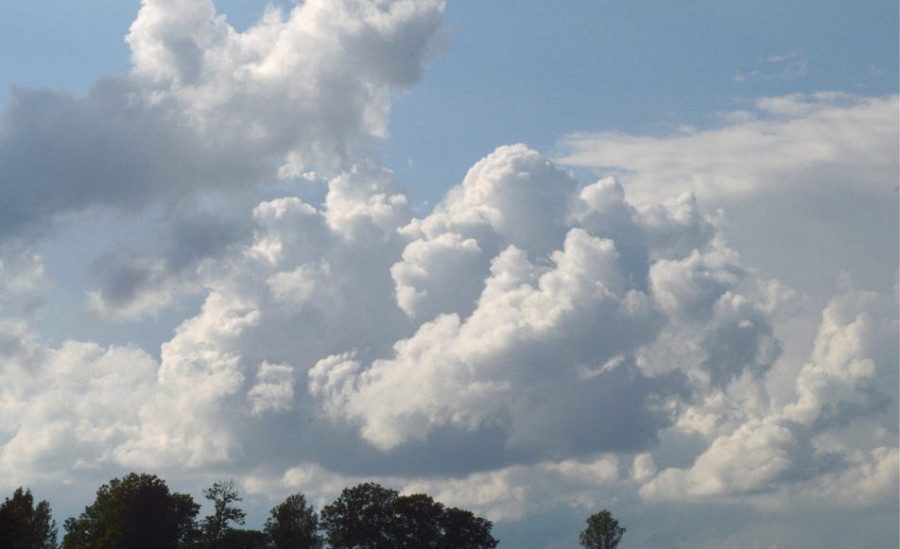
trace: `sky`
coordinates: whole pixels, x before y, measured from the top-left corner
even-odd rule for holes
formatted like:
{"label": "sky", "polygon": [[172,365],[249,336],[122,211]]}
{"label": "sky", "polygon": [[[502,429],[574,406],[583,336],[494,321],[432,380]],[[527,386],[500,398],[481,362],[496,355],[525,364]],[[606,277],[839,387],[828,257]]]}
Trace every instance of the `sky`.
{"label": "sky", "polygon": [[133,471],[157,473],[175,490],[195,494],[216,480],[234,478],[253,528],[286,496],[299,490],[321,507],[356,482],[375,481],[407,493],[423,492],[491,519],[502,548],[572,549],[588,515],[605,507],[628,529],[622,548],[893,548],[898,545],[898,385],[898,5],[890,0],[745,1],[313,0],[290,2],[179,0],[6,0],[0,9],[0,494],[24,485],[51,502],[58,522],[81,511],[101,483]]}

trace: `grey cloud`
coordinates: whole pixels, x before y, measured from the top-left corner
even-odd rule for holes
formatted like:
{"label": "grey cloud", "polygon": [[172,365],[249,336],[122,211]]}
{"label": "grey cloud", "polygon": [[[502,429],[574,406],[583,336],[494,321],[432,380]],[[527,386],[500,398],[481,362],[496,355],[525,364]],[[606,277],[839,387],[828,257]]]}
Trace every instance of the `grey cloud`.
{"label": "grey cloud", "polygon": [[369,151],[369,141],[383,136],[391,91],[405,89],[419,79],[438,32],[443,6],[441,1],[397,2],[363,8],[350,0],[337,2],[304,2],[285,14],[271,10],[259,24],[239,34],[216,14],[211,2],[174,3],[161,1],[145,1],[128,37],[135,65],[131,74],[100,80],[84,98],[45,90],[15,89],[0,121],[0,191],[5,196],[0,208],[0,239],[24,232],[39,233],[60,214],[95,207],[142,211],[148,204],[179,200],[201,189],[254,186],[277,177],[290,177],[310,168],[338,171]]}
{"label": "grey cloud", "polygon": [[103,254],[91,263],[91,273],[98,287],[91,292],[89,305],[94,313],[114,318],[133,320],[155,315],[173,304],[180,297],[199,293],[201,289],[197,283],[203,264],[226,253],[230,247],[249,239],[250,222],[229,218],[224,212],[218,216],[202,211],[184,211],[199,207],[196,202],[191,201],[164,216],[159,223],[162,227],[156,236],[159,243],[147,242],[143,248],[118,246],[115,250]]}
{"label": "grey cloud", "polygon": [[44,259],[37,253],[29,247],[20,242],[6,245],[0,244],[0,313],[13,316],[20,315],[31,316],[44,300],[44,295],[50,285],[46,272]]}
{"label": "grey cloud", "polygon": [[[792,485],[800,491],[815,494],[829,493],[849,503],[868,498],[884,499],[893,497],[894,490],[881,483],[896,484],[897,471],[891,469],[897,461],[896,435],[867,437],[864,433],[896,431],[897,388],[883,383],[896,379],[897,357],[894,350],[898,323],[895,307],[877,294],[848,288],[845,293],[834,298],[825,310],[811,358],[796,377],[796,400],[758,417],[749,418],[735,429],[712,439],[707,449],[687,468],[668,468],[644,485],[640,493],[648,499],[683,500],[783,493]],[[846,484],[858,483],[856,495]],[[861,478],[879,479],[861,482]]]}

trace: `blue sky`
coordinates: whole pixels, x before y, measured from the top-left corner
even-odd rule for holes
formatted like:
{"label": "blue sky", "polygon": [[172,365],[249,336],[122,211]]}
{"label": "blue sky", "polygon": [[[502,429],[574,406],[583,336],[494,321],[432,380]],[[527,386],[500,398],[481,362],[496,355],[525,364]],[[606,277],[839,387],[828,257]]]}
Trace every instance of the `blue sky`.
{"label": "blue sky", "polygon": [[[416,201],[435,203],[485,151],[501,145],[520,141],[548,153],[561,136],[574,131],[664,132],[680,124],[702,127],[717,124],[717,114],[748,107],[757,97],[830,90],[873,95],[893,94],[897,86],[897,5],[890,1],[698,2],[645,1],[641,3],[576,1],[559,5],[533,0],[514,2],[458,2],[448,5],[445,21],[452,37],[445,50],[430,63],[427,77],[412,93],[395,98],[385,160],[401,174]],[[50,1],[28,2],[13,0],[4,3],[2,68],[0,72],[3,98],[11,85],[47,87],[85,93],[98,77],[129,70],[128,49],[122,38],[135,15],[138,3],[95,0],[74,4]],[[238,30],[256,23],[266,1],[218,1],[217,7]],[[477,121],[477,136],[470,130]]]}
{"label": "blue sky", "polygon": [[276,3],[261,24],[264,1],[61,2],[11,0],[0,9],[0,445],[0,489],[29,485],[53,503],[59,522],[81,509],[101,482],[131,470],[151,470],[196,495],[215,478],[235,477],[253,521],[293,490],[321,504],[354,481],[375,480],[405,491],[421,491],[494,519],[502,548],[574,548],[584,516],[607,507],[629,528],[623,547],[896,547],[897,535],[898,6],[889,1],[712,2],[345,0]]}

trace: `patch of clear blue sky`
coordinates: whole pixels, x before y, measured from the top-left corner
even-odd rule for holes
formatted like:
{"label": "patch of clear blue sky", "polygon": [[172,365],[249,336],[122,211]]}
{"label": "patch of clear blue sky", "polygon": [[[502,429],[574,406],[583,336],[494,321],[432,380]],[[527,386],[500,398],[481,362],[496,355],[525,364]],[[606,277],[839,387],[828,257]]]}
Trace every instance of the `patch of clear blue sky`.
{"label": "patch of clear blue sky", "polygon": [[[894,0],[606,0],[449,0],[445,19],[451,34],[447,48],[434,59],[422,83],[395,101],[382,158],[408,190],[413,204],[424,214],[450,187],[459,183],[472,164],[500,145],[523,142],[551,156],[557,139],[574,131],[617,131],[631,133],[663,133],[682,123],[701,127],[718,123],[715,113],[747,108],[759,97],[823,90],[836,90],[869,95],[896,93],[898,86],[898,3]],[[0,104],[6,104],[11,86],[46,87],[83,95],[100,76],[118,74],[129,70],[129,51],[123,39],[140,6],[139,0],[1,0],[0,5]],[[76,249],[102,235],[100,226],[89,228],[80,242],[46,242],[44,246],[75,247],[49,266],[57,286],[56,299],[68,299],[66,310],[79,311],[82,291],[64,291],[90,285]],[[137,336],[126,328],[118,337],[110,326],[56,319],[43,329],[52,339],[52,325],[67,326],[58,336],[131,340]],[[240,30],[257,21],[267,2],[263,0],[217,0],[217,8]],[[172,327],[160,320],[155,333],[137,338],[150,349]],[[151,220],[130,228],[132,242],[152,233]],[[68,333],[72,325],[86,326],[84,333]],[[293,0],[279,0],[275,4],[290,8]]]}
{"label": "patch of clear blue sky", "polygon": [[[549,155],[560,136],[576,131],[664,132],[682,123],[701,127],[716,123],[715,113],[750,107],[757,97],[831,89],[867,95],[895,93],[898,87],[898,5],[896,0],[635,0],[449,0],[446,21],[452,31],[448,48],[432,62],[424,81],[409,94],[396,98],[384,158],[419,206],[438,201],[447,188],[459,182],[470,165],[501,144],[523,142]],[[98,76],[128,70],[128,50],[123,39],[139,7],[138,0],[3,0],[0,4],[0,101],[7,102],[10,85],[41,86],[84,93]],[[239,30],[255,22],[267,2],[260,0],[218,0],[217,6]],[[290,6],[293,2],[282,0],[275,5]]]}
{"label": "patch of clear blue sky", "polygon": [[568,0],[560,3],[543,0],[450,1],[446,19],[453,31],[449,50],[436,59],[421,86],[395,103],[387,159],[410,190],[414,203],[438,200],[446,187],[458,181],[470,165],[499,145],[521,141],[548,154],[561,136],[574,131],[666,132],[676,125],[706,126],[716,123],[715,113],[750,107],[757,97],[832,89],[872,96],[896,92],[898,76],[897,1],[855,1],[837,0],[750,0],[734,1],[712,0]]}

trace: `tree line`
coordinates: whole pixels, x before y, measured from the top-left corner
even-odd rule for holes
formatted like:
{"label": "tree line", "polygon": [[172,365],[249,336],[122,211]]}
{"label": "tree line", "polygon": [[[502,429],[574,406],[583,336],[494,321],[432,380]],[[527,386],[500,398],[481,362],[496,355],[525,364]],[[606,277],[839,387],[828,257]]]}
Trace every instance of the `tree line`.
{"label": "tree line", "polygon": [[[494,549],[500,542],[491,534],[492,522],[463,509],[446,506],[425,494],[404,495],[375,483],[364,483],[343,490],[334,502],[324,506],[318,514],[302,493],[293,494],[271,510],[262,530],[243,529],[246,513],[238,505],[242,500],[232,480],[217,482],[203,491],[204,498],[210,502],[211,513],[202,519],[198,517],[201,507],[190,495],[171,491],[163,480],[154,475],[132,473],[100,486],[93,503],[80,514],[64,521],[62,542],[48,502],[37,502],[29,489],[19,488],[0,505],[0,549],[458,549]],[[625,531],[607,510],[590,516],[578,541],[587,549],[615,549]]]}

